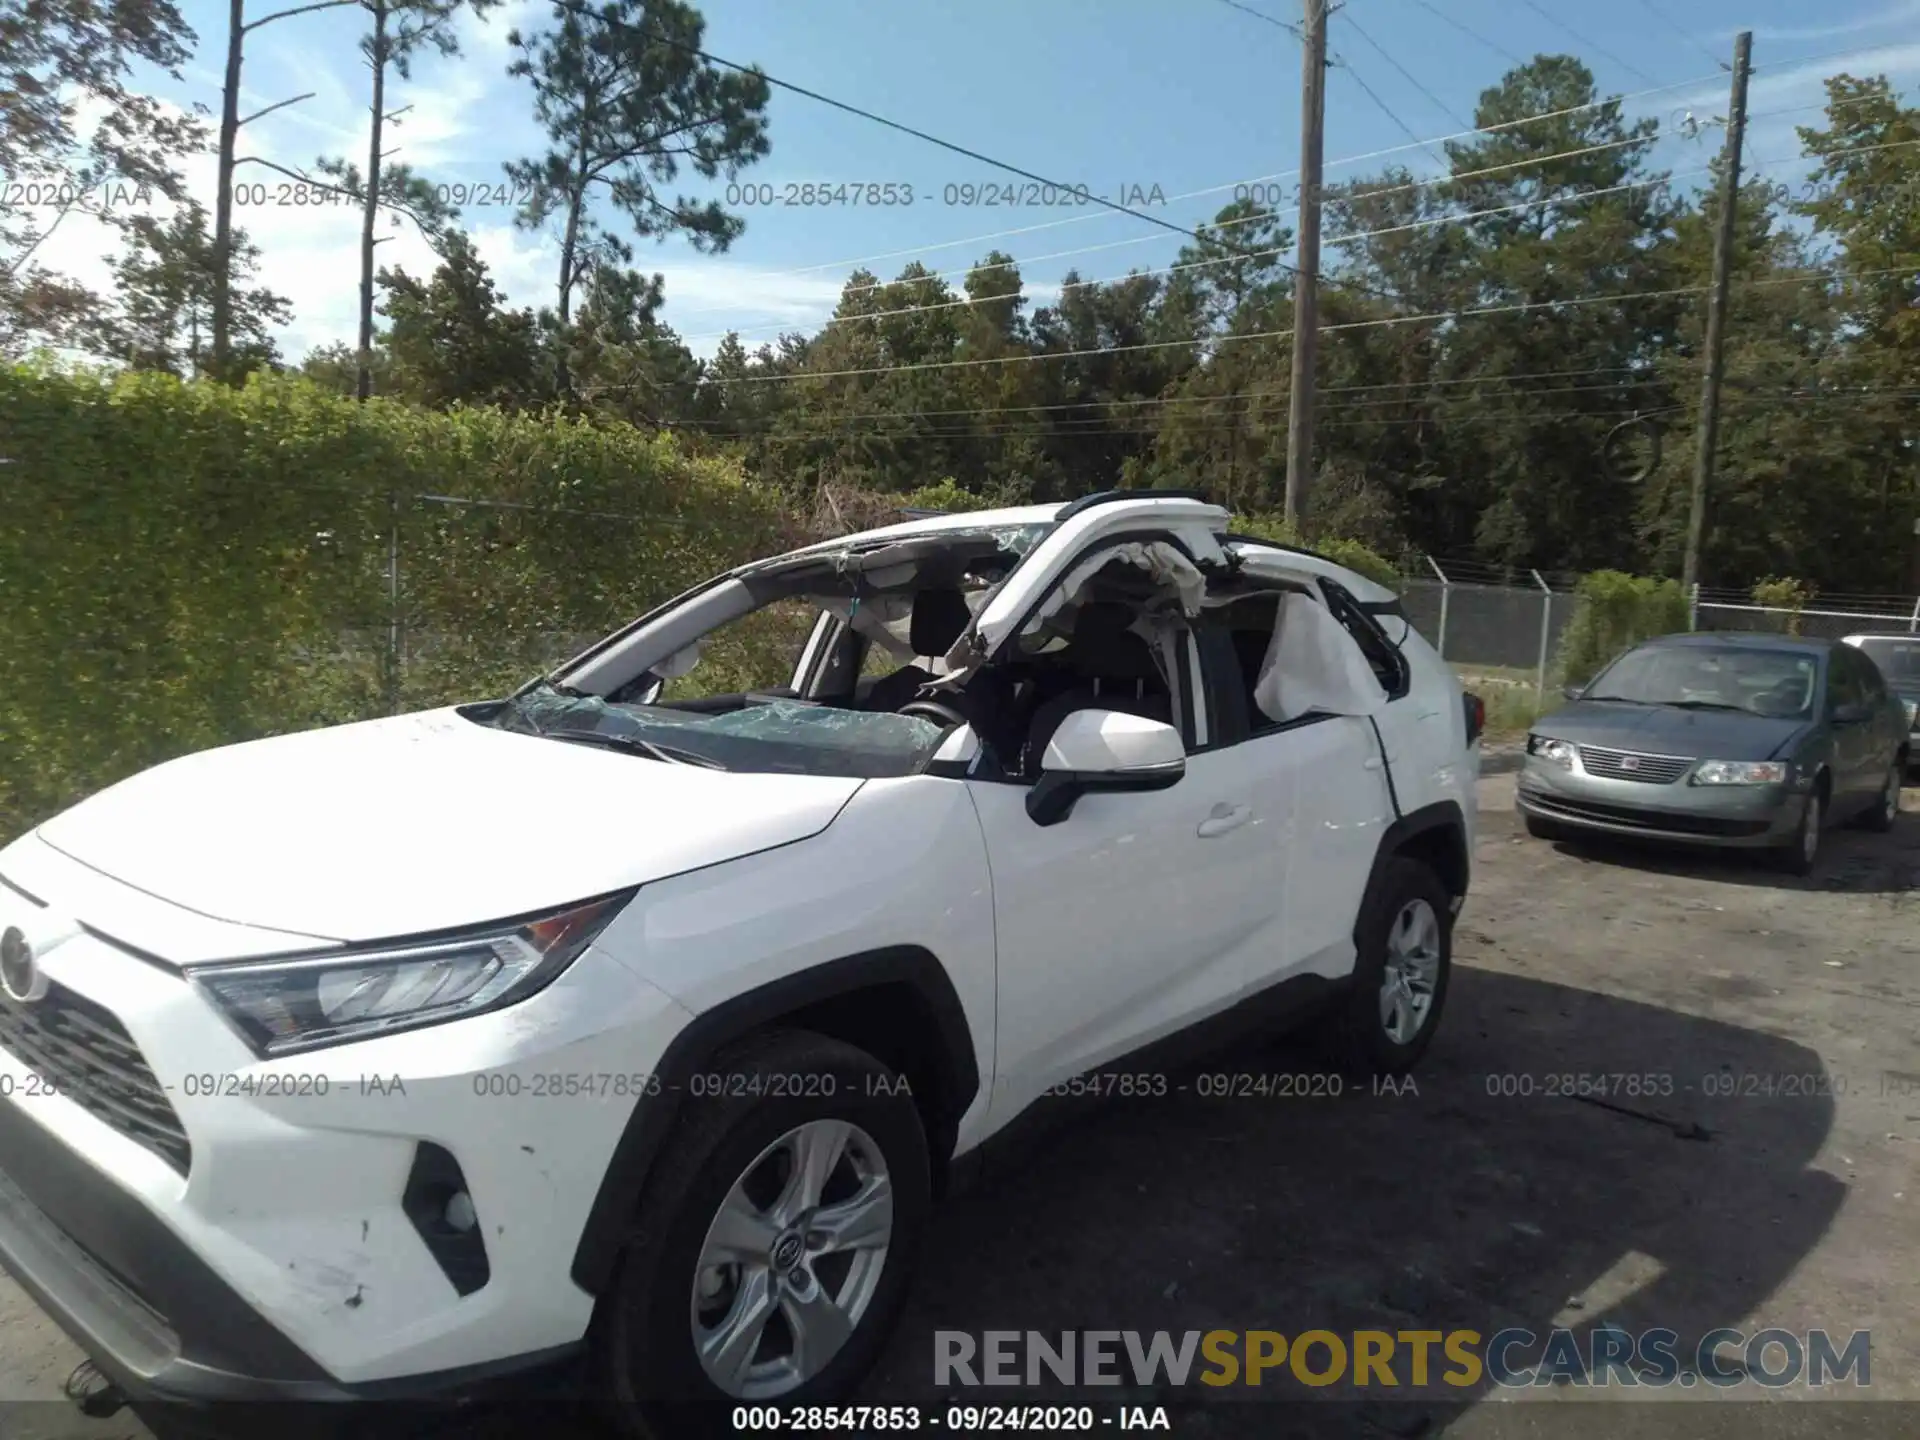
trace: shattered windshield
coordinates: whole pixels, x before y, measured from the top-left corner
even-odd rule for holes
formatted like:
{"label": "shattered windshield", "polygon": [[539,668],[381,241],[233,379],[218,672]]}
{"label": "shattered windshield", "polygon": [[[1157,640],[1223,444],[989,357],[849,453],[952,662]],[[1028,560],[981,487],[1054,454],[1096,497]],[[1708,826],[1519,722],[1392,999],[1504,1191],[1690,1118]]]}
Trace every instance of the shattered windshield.
{"label": "shattered windshield", "polygon": [[754,705],[713,715],[641,704],[616,704],[591,696],[575,696],[544,683],[505,704],[491,722],[501,729],[559,740],[603,745],[667,763],[685,763],[732,771],[868,778],[896,777],[916,773],[933,754],[944,732],[940,725],[918,717],[885,712],[867,713],[783,699]]}

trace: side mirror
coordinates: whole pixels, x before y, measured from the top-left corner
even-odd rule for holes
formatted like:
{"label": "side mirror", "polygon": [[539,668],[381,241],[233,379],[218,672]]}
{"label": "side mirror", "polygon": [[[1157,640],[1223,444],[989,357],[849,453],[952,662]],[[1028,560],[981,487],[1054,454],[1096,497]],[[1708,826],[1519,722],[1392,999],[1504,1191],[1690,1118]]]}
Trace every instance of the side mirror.
{"label": "side mirror", "polygon": [[1087,793],[1161,790],[1176,784],[1184,775],[1185,755],[1182,737],[1171,725],[1118,711],[1091,709],[1071,712],[1060,724],[1046,748],[1039,778],[1025,801],[1029,815],[1037,825],[1054,825],[1068,818],[1079,798]]}
{"label": "side mirror", "polygon": [[1872,711],[1870,706],[1858,703],[1848,703],[1836,706],[1832,717],[1834,725],[1851,726],[1866,723],[1871,717]]}
{"label": "side mirror", "polygon": [[1570,701],[1578,701],[1586,691],[1584,686],[1572,683],[1568,683],[1562,687],[1562,693],[1564,698]]}

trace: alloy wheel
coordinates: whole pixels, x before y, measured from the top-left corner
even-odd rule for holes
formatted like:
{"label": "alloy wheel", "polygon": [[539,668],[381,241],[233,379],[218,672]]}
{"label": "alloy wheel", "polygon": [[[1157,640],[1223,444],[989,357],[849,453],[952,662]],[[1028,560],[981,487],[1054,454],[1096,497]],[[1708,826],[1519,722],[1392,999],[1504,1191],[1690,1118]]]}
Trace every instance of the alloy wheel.
{"label": "alloy wheel", "polygon": [[1420,1033],[1431,1013],[1441,961],[1441,934],[1439,920],[1431,904],[1424,898],[1413,898],[1403,905],[1389,928],[1379,1001],[1379,1019],[1389,1040],[1396,1045],[1409,1045]]}
{"label": "alloy wheel", "polygon": [[695,1267],[691,1311],[694,1346],[702,1367],[716,1386],[735,1399],[764,1399],[786,1394],[819,1375],[851,1337],[879,1286],[893,1232],[893,1188],[880,1147],[861,1127],[843,1120],[821,1119],[800,1124],[765,1148],[734,1182],[708,1229]]}

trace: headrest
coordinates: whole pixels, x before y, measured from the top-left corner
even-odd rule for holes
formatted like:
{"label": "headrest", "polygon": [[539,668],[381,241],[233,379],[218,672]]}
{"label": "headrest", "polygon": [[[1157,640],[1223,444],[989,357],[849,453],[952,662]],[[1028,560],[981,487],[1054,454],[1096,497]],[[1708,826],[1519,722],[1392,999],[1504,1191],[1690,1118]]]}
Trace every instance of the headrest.
{"label": "headrest", "polygon": [[1068,656],[1076,670],[1086,676],[1109,679],[1150,679],[1159,677],[1148,643],[1131,629],[1135,616],[1132,608],[1116,602],[1094,601],[1082,605],[1077,613]]}
{"label": "headrest", "polygon": [[972,619],[972,613],[959,589],[923,589],[914,596],[909,628],[909,641],[916,656],[944,657],[958,640]]}

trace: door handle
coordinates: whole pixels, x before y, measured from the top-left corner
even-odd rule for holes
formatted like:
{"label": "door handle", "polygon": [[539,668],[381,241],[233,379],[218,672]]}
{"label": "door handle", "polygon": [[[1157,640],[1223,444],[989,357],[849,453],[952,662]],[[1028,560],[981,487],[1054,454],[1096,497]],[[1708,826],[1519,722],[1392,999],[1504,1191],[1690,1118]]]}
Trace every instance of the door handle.
{"label": "door handle", "polygon": [[1371,771],[1381,770],[1383,762],[1381,756],[1376,753],[1368,756],[1363,762],[1362,768]]}
{"label": "door handle", "polygon": [[1211,838],[1228,833],[1247,823],[1252,817],[1253,811],[1250,805],[1227,806],[1223,803],[1216,806],[1213,813],[1198,824],[1197,833],[1200,838]]}

